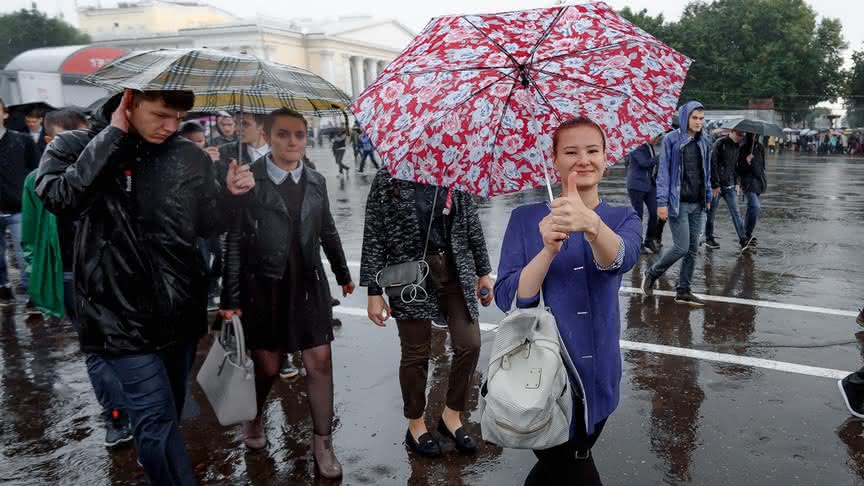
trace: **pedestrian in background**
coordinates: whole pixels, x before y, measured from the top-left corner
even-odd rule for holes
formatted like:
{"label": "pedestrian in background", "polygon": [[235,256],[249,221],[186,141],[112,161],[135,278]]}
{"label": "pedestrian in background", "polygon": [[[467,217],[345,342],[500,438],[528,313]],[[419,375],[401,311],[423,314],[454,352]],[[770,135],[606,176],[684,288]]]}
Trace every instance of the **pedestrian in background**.
{"label": "pedestrian in background", "polygon": [[347,138],[345,132],[340,130],[335,133],[333,138],[332,149],[333,154],[339,169],[339,175],[341,176],[344,172],[347,176],[350,172],[350,168],[342,162],[346,151],[346,142]]}
{"label": "pedestrian in background", "polygon": [[600,199],[599,186],[607,167],[605,134],[596,123],[586,118],[576,118],[562,123],[553,134],[553,162],[564,184],[562,195],[549,206],[542,202],[520,207],[512,212],[503,241],[495,292],[496,303],[502,311],[509,312],[514,305],[519,308],[538,307],[542,302],[554,315],[560,330],[562,344],[573,359],[574,369],[568,369],[574,392],[573,423],[569,441],[549,449],[534,451],[538,460],[525,481],[525,486],[566,485],[602,485],[591,451],[609,418],[619,403],[621,374],[619,290],[623,274],[631,270],[640,257],[641,221],[630,207],[613,207]]}
{"label": "pedestrian in background", "polygon": [[[367,200],[360,277],[361,285],[368,288],[368,318],[382,328],[391,315],[396,319],[401,351],[399,378],[403,400],[403,413],[408,422],[405,440],[410,449],[421,456],[436,457],[442,454],[440,444],[428,431],[425,419],[426,395],[432,332],[431,321],[442,314],[446,317],[453,351],[445,407],[436,429],[443,435],[454,441],[458,450],[467,453],[475,452],[477,445],[462,427],[461,413],[467,411],[480,350],[479,302],[488,307],[492,301],[491,266],[476,205],[471,195],[459,191],[394,179],[385,167],[376,174]],[[420,289],[414,287],[390,296],[389,303],[384,298],[385,289],[379,285],[378,276],[387,266],[424,261],[425,276]]]}
{"label": "pedestrian in background", "polygon": [[702,131],[704,120],[704,107],[699,101],[690,101],[679,108],[679,131],[668,133],[664,140],[659,163],[657,189],[658,217],[662,220],[668,219],[673,236],[674,247],[664,253],[658,261],[643,273],[642,289],[646,296],[652,296],[656,282],[673,264],[683,259],[676,292],[675,303],[701,307],[705,303],[691,292],[691,285],[695,267],[695,260],[699,250],[699,242],[705,222],[705,211],[710,208],[712,196],[711,187],[711,144]]}
{"label": "pedestrian in background", "polygon": [[47,144],[46,139],[45,141],[46,133],[43,124],[44,118],[43,114],[37,110],[32,110],[25,115],[25,126],[27,127],[28,133],[32,139],[37,151],[37,155],[41,157]]}
{"label": "pedestrian in background", "polygon": [[[30,297],[34,307],[46,315],[57,318],[67,317],[77,333],[80,329],[75,310],[75,297],[73,273],[75,226],[74,217],[67,215],[55,215],[47,211],[35,191],[35,182],[39,169],[31,172],[25,180],[22,204],[22,247],[27,261],[30,286]],[[100,353],[85,352],[85,362],[90,383],[102,410],[101,415],[105,425],[104,445],[110,448],[132,441],[133,435],[130,420],[124,408],[124,392],[119,378]],[[82,114],[69,110],[56,110],[46,114],[44,121],[45,132],[49,142],[61,133],[74,130],[86,130],[89,124]]]}
{"label": "pedestrian in background", "polygon": [[333,380],[331,343],[333,339],[331,297],[329,286],[320,255],[323,248],[344,295],[353,294],[354,287],[337,229],[331,213],[325,178],[301,162],[306,148],[308,124],[302,115],[286,108],[271,112],[263,127],[267,143],[272,145],[272,152],[251,164],[257,187],[226,236],[224,284],[222,303],[223,317],[229,319],[242,311],[246,344],[251,350],[254,363],[258,413],[254,420],[243,425],[244,443],[251,449],[263,449],[267,443],[263,420],[264,405],[278,371],[283,354],[301,351],[306,374],[307,396],[313,424],[312,450],[318,474],[327,479],[342,477],[342,469],[333,449]]}
{"label": "pedestrian in background", "polygon": [[218,116],[216,125],[219,135],[213,139],[213,145],[217,147],[227,144],[232,143],[236,141],[236,123],[233,117],[226,113],[223,112]]}
{"label": "pedestrian in background", "polygon": [[635,150],[627,157],[628,163],[626,184],[632,207],[641,220],[643,219],[643,207],[647,208],[648,220],[646,234],[642,247],[647,253],[660,254],[658,227],[656,188],[656,181],[653,175],[659,159],[659,145],[662,140],[663,136],[659,135],[650,142],[642,145]]}
{"label": "pedestrian in background", "polygon": [[[5,123],[9,116],[5,103],[0,98],[0,240],[2,248],[0,252],[0,309],[15,304],[14,293],[10,285],[7,259],[8,247],[5,243],[7,230],[11,236],[17,268],[21,271],[23,289],[26,293],[28,284],[25,270],[26,266],[21,247],[21,209],[24,180],[29,173],[38,167],[39,157],[32,136],[5,129]],[[39,120],[41,132],[41,117]]]}
{"label": "pedestrian in background", "polygon": [[360,167],[358,173],[365,173],[365,166],[367,158],[371,158],[372,163],[375,167],[377,171],[380,167],[375,156],[375,148],[367,133],[363,132],[360,136],[359,139],[361,155]]}
{"label": "pedestrian in background", "polygon": [[741,188],[747,202],[747,208],[745,218],[745,243],[742,247],[742,251],[746,251],[757,243],[754,233],[761,211],[761,195],[767,191],[767,177],[765,163],[765,153],[764,148],[756,135],[748,133],[740,150],[736,171],[740,181]]}
{"label": "pedestrian in background", "polygon": [[735,229],[740,249],[746,246],[745,230],[737,202],[737,198],[739,190],[737,182],[738,178],[737,167],[741,146],[742,133],[732,129],[727,136],[719,138],[713,145],[711,159],[711,177],[712,199],[711,206],[707,213],[705,228],[705,246],[710,249],[717,249],[721,248],[714,235],[714,220],[716,212],[721,200],[725,201]]}
{"label": "pedestrian in background", "polygon": [[[249,164],[265,156],[270,152],[270,148],[265,139],[263,131],[263,125],[268,116],[243,112],[241,124],[241,115],[237,114],[236,123],[241,126],[239,133],[239,139],[219,147],[220,158],[217,164],[217,174],[220,180],[224,180],[231,162],[235,161],[240,165]],[[241,155],[241,146],[245,149]]]}

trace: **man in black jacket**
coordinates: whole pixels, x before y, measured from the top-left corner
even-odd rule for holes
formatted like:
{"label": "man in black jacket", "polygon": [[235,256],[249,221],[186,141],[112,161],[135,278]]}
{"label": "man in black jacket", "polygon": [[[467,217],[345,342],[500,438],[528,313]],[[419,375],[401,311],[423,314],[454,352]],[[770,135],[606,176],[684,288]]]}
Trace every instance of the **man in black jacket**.
{"label": "man in black jacket", "polygon": [[0,99],[0,240],[3,244],[0,250],[0,308],[14,304],[14,296],[9,284],[6,255],[5,235],[7,230],[11,233],[14,244],[17,265],[22,274],[22,283],[26,291],[27,285],[26,276],[24,272],[25,264],[20,244],[21,240],[21,204],[24,181],[27,175],[38,166],[38,155],[32,138],[28,135],[5,129],[5,121],[10,116],[2,99]]}
{"label": "man in black jacket", "polygon": [[721,137],[714,144],[712,150],[712,159],[711,180],[713,201],[707,215],[705,229],[706,247],[717,250],[720,246],[714,238],[714,219],[717,208],[721,199],[725,200],[737,234],[739,243],[743,248],[745,241],[744,226],[737,203],[738,188],[736,171],[742,134],[736,130],[732,130],[727,137]]}
{"label": "man in black jacket", "polygon": [[[218,216],[226,211],[222,187],[217,183],[211,159],[192,143],[175,134],[180,121],[195,101],[191,92],[169,91],[134,92],[126,89],[104,130],[71,131],[58,135],[45,151],[36,183],[37,193],[50,212],[79,218],[75,236],[75,301],[82,352],[100,354],[120,379],[133,428],[139,460],[152,484],[188,485],[197,483],[178,428],[189,374],[199,338],[206,330],[206,280],[194,254],[196,237],[208,237],[221,229]],[[245,194],[255,185],[249,169],[230,165],[225,187],[234,195]],[[105,115],[113,109],[106,106]]]}

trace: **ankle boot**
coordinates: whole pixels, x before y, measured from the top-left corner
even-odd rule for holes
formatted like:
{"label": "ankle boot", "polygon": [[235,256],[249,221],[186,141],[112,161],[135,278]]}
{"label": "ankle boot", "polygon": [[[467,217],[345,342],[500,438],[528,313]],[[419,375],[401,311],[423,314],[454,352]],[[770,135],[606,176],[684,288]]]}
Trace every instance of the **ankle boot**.
{"label": "ankle boot", "polygon": [[332,445],[332,435],[328,435],[324,436],[313,433],[313,455],[318,473],[322,477],[326,479],[337,479],[342,477],[342,467],[335,455]]}
{"label": "ankle boot", "polygon": [[263,424],[263,417],[260,415],[251,421],[242,423],[242,429],[244,437],[244,443],[249,449],[256,450],[263,449],[266,445],[267,442],[266,435]]}

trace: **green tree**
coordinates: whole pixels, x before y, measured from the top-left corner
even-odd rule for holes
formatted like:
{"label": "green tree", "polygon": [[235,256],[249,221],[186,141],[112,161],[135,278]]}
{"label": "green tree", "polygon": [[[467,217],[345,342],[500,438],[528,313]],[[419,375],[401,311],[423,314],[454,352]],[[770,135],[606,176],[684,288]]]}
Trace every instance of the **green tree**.
{"label": "green tree", "polygon": [[860,51],[856,51],[852,56],[853,65],[849,73],[846,93],[848,112],[847,117],[849,127],[864,127],[864,50]]}
{"label": "green tree", "polygon": [[43,13],[34,9],[28,10],[22,10],[0,16],[0,41],[0,66],[4,66],[19,53],[35,48],[81,44],[86,44],[90,42],[90,38],[76,28],[59,19],[49,17]]}
{"label": "green tree", "polygon": [[638,26],[650,34],[659,39],[666,39],[669,35],[669,26],[666,22],[662,13],[652,17],[645,8],[635,13],[628,5],[618,12],[621,16]]}
{"label": "green tree", "polygon": [[657,25],[657,18],[642,12],[621,11],[623,15],[650,33],[652,28],[659,39],[694,59],[682,95],[683,99],[700,99],[708,108],[723,109],[746,108],[750,99],[773,98],[777,109],[782,111],[787,122],[802,122],[808,113],[818,102],[835,100],[843,91],[842,51],[847,47],[839,21],[835,19],[825,19],[817,23],[815,11],[803,0],[715,0],[709,3],[694,1],[686,6],[679,21]]}

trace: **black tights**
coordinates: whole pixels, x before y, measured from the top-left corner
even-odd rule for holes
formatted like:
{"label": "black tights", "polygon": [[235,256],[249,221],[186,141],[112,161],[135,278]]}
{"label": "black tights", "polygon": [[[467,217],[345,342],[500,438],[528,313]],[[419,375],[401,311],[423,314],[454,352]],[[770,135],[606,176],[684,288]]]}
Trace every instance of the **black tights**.
{"label": "black tights", "polygon": [[[302,351],[303,364],[306,372],[307,398],[311,413],[314,433],[318,435],[330,435],[332,430],[334,393],[333,387],[332,361],[330,344],[326,344]],[[265,403],[281,364],[283,353],[278,351],[254,350],[252,356],[255,366],[256,391],[259,417],[262,412]]]}

